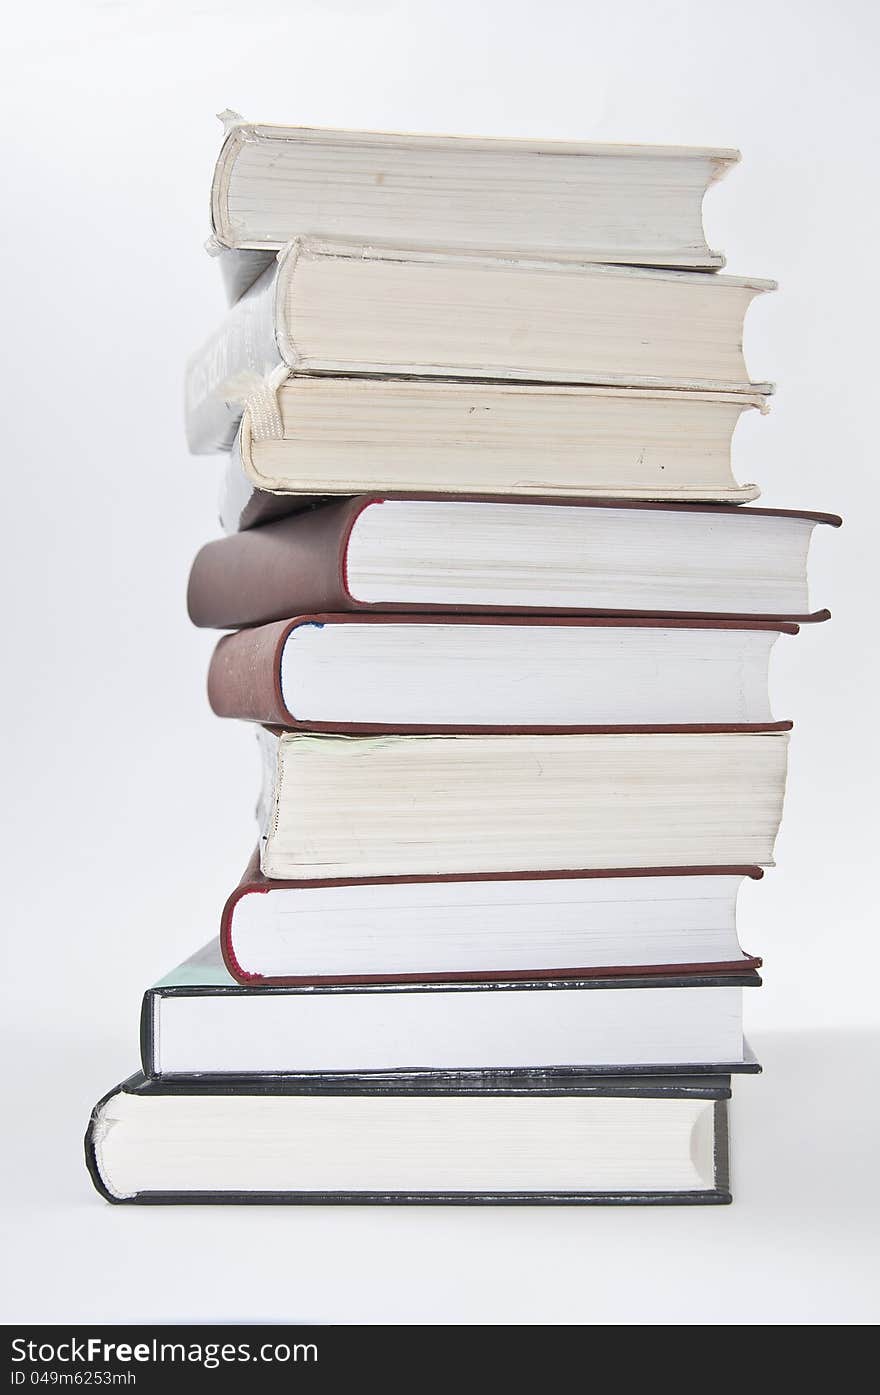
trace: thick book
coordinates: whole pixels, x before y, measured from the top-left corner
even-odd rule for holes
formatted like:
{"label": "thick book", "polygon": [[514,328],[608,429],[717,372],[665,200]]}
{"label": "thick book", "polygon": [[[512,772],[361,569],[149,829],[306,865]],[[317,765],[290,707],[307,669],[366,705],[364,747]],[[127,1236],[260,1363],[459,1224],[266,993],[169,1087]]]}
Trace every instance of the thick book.
{"label": "thick book", "polygon": [[343,736],[257,730],[263,746],[264,784],[258,807],[262,873],[273,879],[334,878],[679,866],[772,865],[786,778],[788,732],[663,733]]}
{"label": "thick book", "polygon": [[392,498],[364,495],[296,514],[204,545],[194,561],[188,587],[188,613],[197,626],[228,629],[265,624],[303,614],[361,610],[625,615],[801,621],[827,619],[828,611],[809,612],[806,553],[816,524],[840,525],[837,515],[718,505],[675,505],[605,501],[494,500],[471,495],[450,499],[427,495]]}
{"label": "thick book", "polygon": [[96,1189],[107,1201],[145,1204],[194,1203],[571,1205],[722,1204],[730,1202],[727,1102],[730,1096],[730,1076],[558,1076],[547,1072],[497,1078],[492,1073],[377,1077],[280,1077],[231,1081],[148,1081],[136,1074],[95,1105],[85,1138],[86,1164]]}
{"label": "thick book", "polygon": [[187,364],[184,413],[190,449],[199,454],[230,447],[246,402],[265,437],[284,437],[274,389],[288,373],[479,379],[715,391],[753,395],[773,391],[769,383],[751,383],[742,351],[743,323],[753,297],[776,287],[773,282],[692,272],[476,257],[298,238],[287,247],[229,312],[217,330]]}
{"label": "thick book", "polygon": [[[701,217],[704,192],[741,158],[733,149],[615,144],[326,129],[250,123],[231,112],[222,114],[227,130],[214,173],[211,197],[213,233],[217,247],[239,250],[276,251],[294,236],[307,232],[419,247],[439,244],[457,250],[715,270],[725,259],[707,247]],[[247,258],[238,259],[238,285],[246,278]]]}
{"label": "thick book", "polygon": [[207,688],[211,707],[217,715],[297,730],[353,734],[643,729],[789,727],[789,722],[774,723],[769,700],[769,661],[779,632],[798,633],[796,624],[745,622],[545,617],[405,616],[381,613],[339,613],[302,616],[226,635],[219,641],[210,663]]}
{"label": "thick book", "polygon": [[[351,882],[325,879],[275,881],[263,875],[256,849],[240,881],[226,901],[221,919],[220,948],[229,975],[243,985],[259,985],[486,981],[737,973],[759,968],[762,960],[742,950],[737,936],[737,897],[744,878],[760,879],[760,867],[649,868],[574,872],[414,877],[396,876]],[[175,982],[198,982],[207,962],[203,958],[178,971]]]}
{"label": "thick book", "polygon": [[759,497],[757,484],[737,484],[731,466],[732,437],[743,412],[766,409],[765,397],[743,394],[392,378],[328,376],[292,376],[276,390],[281,434],[266,435],[247,407],[231,452],[222,488],[220,515],[225,531],[234,532],[311,505],[317,498],[364,493],[460,492],[537,497],[568,496],[741,503]]}
{"label": "thick book", "polygon": [[522,1071],[692,1073],[758,1069],[743,1038],[742,991],[762,982],[755,970],[717,975],[699,973],[579,979],[522,979],[445,983],[361,984],[269,987],[240,985],[227,973],[216,939],[145,993],[142,1010],[142,1067],[148,1077],[234,1076],[318,1073],[388,1073],[398,1071]]}

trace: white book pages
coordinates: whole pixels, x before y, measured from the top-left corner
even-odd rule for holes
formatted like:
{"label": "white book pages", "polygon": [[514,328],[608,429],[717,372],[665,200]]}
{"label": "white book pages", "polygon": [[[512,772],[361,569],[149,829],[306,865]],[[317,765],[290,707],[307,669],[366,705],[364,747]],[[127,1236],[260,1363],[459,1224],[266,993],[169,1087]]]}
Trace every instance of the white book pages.
{"label": "white book pages", "polygon": [[292,630],[283,647],[279,674],[283,701],[297,722],[477,726],[614,726],[765,723],[773,721],[768,694],[768,662],[779,632],[766,630],[556,624],[548,625],[407,623],[402,616],[397,624],[303,622]]}
{"label": "white book pages", "polygon": [[704,876],[606,877],[474,882],[439,881],[407,884],[306,887],[244,894],[230,913],[230,942],[236,963],[244,973],[269,978],[522,973],[541,971],[671,965],[732,963],[744,958],[736,935],[736,899],[741,876]]}
{"label": "white book pages", "polygon": [[259,990],[159,997],[154,1027],[159,1071],[174,1074],[275,1074],[309,1072],[381,1072],[399,1070],[506,1070],[522,1068],[666,1066],[731,1064],[743,1061],[742,987],[562,987],[466,989],[263,992]]}
{"label": "white book pages", "polygon": [[567,609],[736,615],[801,616],[808,613],[807,556],[816,518],[744,511],[716,513],[698,510],[586,508],[435,500],[390,500],[362,509],[353,525],[346,550],[346,581],[351,597],[362,603],[505,606],[515,610],[520,604],[553,612]]}
{"label": "white book pages", "polygon": [[506,1097],[170,1095],[141,1096],[118,1092],[100,1107],[91,1133],[99,1175],[113,1198],[122,1199],[143,1192],[438,1192],[605,1191],[619,1192],[711,1190],[714,1185],[714,1101],[697,1099]]}

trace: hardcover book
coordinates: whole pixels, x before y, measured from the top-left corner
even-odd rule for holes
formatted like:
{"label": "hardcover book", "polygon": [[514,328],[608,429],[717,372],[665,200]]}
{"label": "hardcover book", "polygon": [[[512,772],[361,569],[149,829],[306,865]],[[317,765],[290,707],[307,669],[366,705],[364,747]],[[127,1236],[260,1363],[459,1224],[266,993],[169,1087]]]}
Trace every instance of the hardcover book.
{"label": "hardcover book", "polygon": [[[211,202],[214,236],[220,248],[276,251],[294,236],[305,232],[394,242],[411,247],[439,245],[467,252],[492,251],[567,259],[714,269],[724,264],[722,255],[707,248],[700,211],[705,191],[738,161],[740,152],[729,149],[611,144],[322,129],[249,123],[225,111],[226,134],[214,173]],[[238,284],[247,279],[247,257],[237,262]]]}
{"label": "hardcover book", "polygon": [[761,985],[754,969],[717,975],[702,973],[618,977],[513,979],[381,984],[241,986],[227,974],[216,939],[145,994],[142,1013],[142,1062],[145,1076],[231,1076],[392,1072],[553,1070],[560,1073],[709,1072],[758,1069],[742,1037],[742,989]]}
{"label": "hardcover book", "polygon": [[727,1114],[730,1077],[554,1077],[552,1073],[496,1078],[490,1073],[431,1077],[277,1077],[267,1080],[159,1082],[133,1076],[96,1104],[85,1139],[86,1162],[96,1188],[108,1201],[144,1204],[198,1203],[571,1205],[722,1204],[730,1202]]}
{"label": "hardcover book", "polygon": [[836,515],[754,508],[614,502],[496,500],[474,496],[443,499],[426,495],[388,498],[366,495],[326,505],[206,544],[193,562],[188,589],[189,616],[197,626],[227,628],[259,625],[304,614],[355,610],[624,615],[802,621],[828,618],[828,611],[809,612],[806,553],[816,524],[840,525]]}
{"label": "hardcover book", "polygon": [[303,616],[226,635],[217,645],[208,670],[208,697],[215,714],[292,729],[345,734],[434,733],[639,729],[790,727],[790,722],[773,722],[768,693],[768,665],[779,632],[797,633],[796,624],[592,618],[427,615],[418,618],[375,612]]}
{"label": "hardcover book", "polygon": [[785,785],[788,738],[787,732],[653,733],[348,737],[259,730],[263,749],[265,782],[259,804],[262,872],[276,879],[356,878],[402,874],[418,875],[668,866],[771,864]]}
{"label": "hardcover book", "polygon": [[758,395],[678,391],[325,375],[289,377],[276,391],[280,433],[267,434],[247,406],[230,455],[221,496],[221,519],[226,532],[234,532],[308,506],[323,497],[375,491],[384,494],[430,491],[444,494],[471,493],[536,497],[564,496],[742,503],[760,495],[756,484],[737,484],[731,470],[732,436],[744,412],[766,409],[766,398]]}
{"label": "hardcover book", "polygon": [[[219,942],[228,974],[244,985],[483,981],[529,979],[739,973],[760,967],[761,960],[743,951],[737,938],[736,911],[738,893],[744,879],[760,879],[760,867],[695,867],[423,877],[400,875],[351,881],[323,878],[280,881],[263,876],[257,850],[223,909]],[[216,968],[212,950],[208,961],[198,955],[178,972],[177,982]]]}

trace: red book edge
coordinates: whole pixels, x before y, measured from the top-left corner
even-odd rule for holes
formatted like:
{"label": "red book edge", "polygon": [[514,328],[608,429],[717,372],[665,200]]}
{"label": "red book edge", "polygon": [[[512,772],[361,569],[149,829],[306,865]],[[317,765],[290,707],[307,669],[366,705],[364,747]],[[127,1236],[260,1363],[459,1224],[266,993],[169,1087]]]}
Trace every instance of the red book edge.
{"label": "red book edge", "polygon": [[378,877],[271,880],[261,874],[258,848],[254,851],[240,882],[227,899],[221,915],[220,944],[224,964],[232,977],[242,986],[279,986],[366,985],[420,983],[492,982],[526,980],[555,980],[684,975],[733,974],[761,968],[762,958],[744,954],[740,960],[693,964],[636,965],[592,967],[582,966],[549,970],[541,969],[489,972],[450,972],[439,974],[297,976],[267,976],[245,970],[238,962],[232,942],[232,924],[235,907],[244,896],[284,889],[303,889],[352,885],[392,885],[458,881],[462,882],[589,879],[618,876],[637,877],[707,875],[741,875],[757,880],[763,877],[763,869],[757,866],[702,866],[584,870],[568,870],[423,875],[405,875]]}

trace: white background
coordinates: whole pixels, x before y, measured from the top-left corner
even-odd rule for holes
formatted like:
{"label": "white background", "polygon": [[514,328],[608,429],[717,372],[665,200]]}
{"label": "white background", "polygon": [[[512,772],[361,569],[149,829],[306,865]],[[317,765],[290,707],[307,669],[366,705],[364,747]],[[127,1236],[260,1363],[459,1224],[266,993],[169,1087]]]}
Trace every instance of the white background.
{"label": "white background", "polygon": [[[876,1222],[878,922],[875,892],[878,484],[876,412],[878,9],[869,1],[708,5],[701,0],[335,3],[331,0],[44,2],[4,11],[0,234],[4,244],[2,633],[5,800],[3,897],[7,1206],[12,1255],[5,1321],[252,1319],[390,1322],[755,1323],[860,1322],[877,1316]],[[765,987],[748,998],[750,1034],[767,1072],[739,1086],[734,1120],[737,1204],[719,1211],[111,1209],[91,1191],[79,1142],[92,1102],[135,1067],[141,990],[210,936],[252,845],[257,759],[248,730],[212,719],[203,692],[211,635],[190,629],[183,604],[187,569],[198,544],[215,533],[216,463],[186,456],[181,421],[181,364],[224,309],[217,269],[204,254],[210,174],[222,133],[212,114],[225,106],[274,122],[562,138],[740,146],[744,162],[706,201],[707,234],[736,273],[778,277],[782,290],[752,307],[745,345],[752,377],[780,383],[770,417],[743,423],[737,441],[737,476],[762,483],[764,504],[841,511],[846,528],[815,533],[812,601],[833,608],[834,621],[776,645],[775,715],[796,718],[788,801],[775,870],[742,897],[742,942],[766,957]]]}

